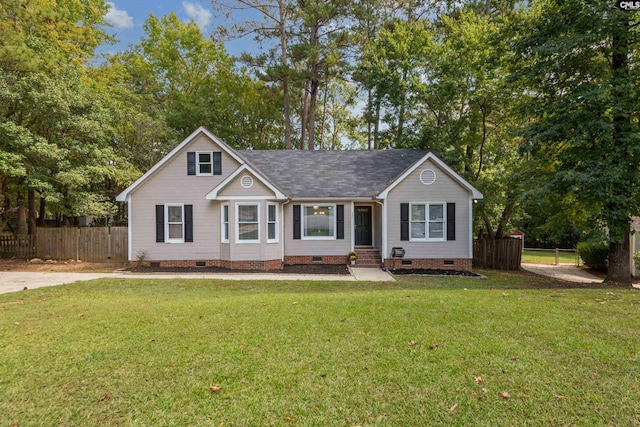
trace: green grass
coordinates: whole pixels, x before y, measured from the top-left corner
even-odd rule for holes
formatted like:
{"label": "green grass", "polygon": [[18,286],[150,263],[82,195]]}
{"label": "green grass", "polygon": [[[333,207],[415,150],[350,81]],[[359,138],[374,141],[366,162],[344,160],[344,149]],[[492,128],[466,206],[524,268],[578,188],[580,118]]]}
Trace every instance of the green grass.
{"label": "green grass", "polygon": [[[0,427],[15,424],[22,426],[179,426],[389,426],[640,425],[640,364],[638,358],[640,335],[640,292],[626,289],[553,289],[548,279],[516,274],[486,272],[490,279],[401,277],[397,283],[327,282],[243,282],[196,280],[99,280],[0,296]],[[222,386],[216,394],[208,390],[213,384]],[[498,396],[507,391],[509,399]]]}
{"label": "green grass", "polygon": [[[522,262],[527,263],[550,264],[555,264],[555,252],[552,250],[544,251],[540,251],[524,250],[522,254]],[[559,252],[559,263],[565,263],[576,264],[576,252]]]}

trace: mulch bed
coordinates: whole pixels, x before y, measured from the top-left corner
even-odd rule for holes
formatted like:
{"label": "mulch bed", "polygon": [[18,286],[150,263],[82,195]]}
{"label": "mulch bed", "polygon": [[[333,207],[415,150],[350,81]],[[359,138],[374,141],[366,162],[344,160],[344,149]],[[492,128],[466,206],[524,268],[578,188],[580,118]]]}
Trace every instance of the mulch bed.
{"label": "mulch bed", "polygon": [[128,271],[139,273],[252,273],[293,274],[323,274],[350,275],[347,265],[312,264],[310,265],[285,265],[283,269],[263,271],[264,270],[248,270],[230,269],[218,267],[142,267],[130,268]]}
{"label": "mulch bed", "polygon": [[479,274],[467,271],[448,270],[440,269],[417,269],[400,269],[390,270],[391,273],[395,275],[427,275],[446,276],[469,277],[483,277]]}

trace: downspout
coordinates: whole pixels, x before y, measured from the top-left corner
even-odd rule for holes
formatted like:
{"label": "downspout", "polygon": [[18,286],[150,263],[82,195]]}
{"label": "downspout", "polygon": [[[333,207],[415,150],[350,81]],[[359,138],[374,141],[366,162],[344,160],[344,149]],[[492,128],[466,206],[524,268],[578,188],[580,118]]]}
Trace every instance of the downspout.
{"label": "downspout", "polygon": [[351,202],[351,227],[350,240],[351,238],[350,247],[350,251],[354,251],[355,249],[355,222],[354,224],[355,218],[355,204],[353,200]]}
{"label": "downspout", "polygon": [[387,206],[384,200],[380,201],[380,199],[373,198],[375,199],[373,200],[381,206],[382,215],[381,228],[382,241],[381,260],[381,265],[383,270],[386,270],[384,261],[387,251]]}
{"label": "downspout", "polygon": [[281,270],[284,266],[285,248],[285,226],[284,205],[292,201],[288,197],[284,202],[280,204],[280,211],[281,235],[280,243],[281,251]]}

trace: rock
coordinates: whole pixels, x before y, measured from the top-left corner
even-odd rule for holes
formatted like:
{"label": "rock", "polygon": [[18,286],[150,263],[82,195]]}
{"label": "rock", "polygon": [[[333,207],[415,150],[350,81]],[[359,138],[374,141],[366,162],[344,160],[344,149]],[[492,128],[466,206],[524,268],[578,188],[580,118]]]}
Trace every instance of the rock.
{"label": "rock", "polygon": [[41,259],[37,258],[34,258],[30,260],[29,259],[29,263],[38,264],[38,263],[42,263],[45,262]]}

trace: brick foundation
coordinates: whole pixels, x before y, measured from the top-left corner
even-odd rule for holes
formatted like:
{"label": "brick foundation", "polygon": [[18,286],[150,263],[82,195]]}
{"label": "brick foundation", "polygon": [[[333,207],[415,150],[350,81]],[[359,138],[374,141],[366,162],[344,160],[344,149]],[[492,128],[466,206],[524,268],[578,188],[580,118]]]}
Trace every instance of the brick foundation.
{"label": "brick foundation", "polygon": [[[385,259],[385,267],[387,270],[402,269],[438,269],[445,270],[468,271],[472,271],[472,259],[459,259],[455,258],[447,259],[420,259],[398,258]],[[403,264],[403,260],[405,263],[410,262],[410,264]],[[453,261],[453,265],[449,263]]]}
{"label": "brick foundation", "polygon": [[350,261],[348,255],[333,256],[331,255],[325,255],[321,256],[284,256],[284,264],[287,265],[314,264],[329,264],[333,265],[340,264],[346,264]]}
{"label": "brick foundation", "polygon": [[257,260],[239,261],[217,260],[174,260],[152,261],[145,261],[140,266],[138,262],[131,262],[132,267],[150,267],[151,265],[158,266],[162,268],[172,268],[181,267],[185,268],[212,267],[216,267],[239,270],[277,270],[281,268],[281,259],[276,260],[258,261]]}

